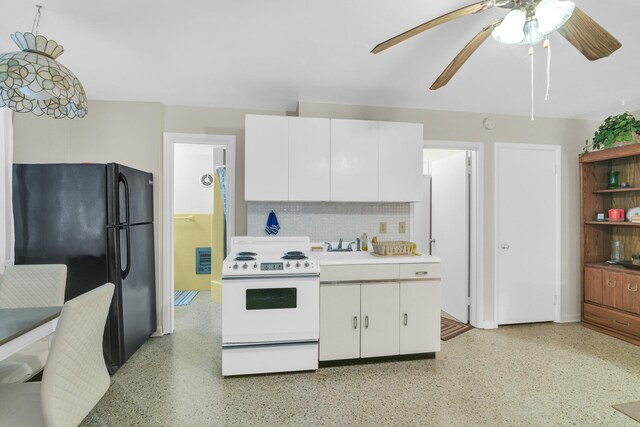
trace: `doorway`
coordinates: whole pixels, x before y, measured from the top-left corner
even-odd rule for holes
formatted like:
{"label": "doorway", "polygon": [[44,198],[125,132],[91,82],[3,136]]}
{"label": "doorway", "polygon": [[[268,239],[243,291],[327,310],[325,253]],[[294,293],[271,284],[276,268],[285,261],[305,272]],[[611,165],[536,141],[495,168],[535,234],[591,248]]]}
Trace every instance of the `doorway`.
{"label": "doorway", "polygon": [[496,317],[498,324],[510,324],[555,321],[560,321],[560,163],[561,147],[554,145],[496,143],[495,148],[495,215],[496,305]]}
{"label": "doorway", "polygon": [[[176,272],[181,272],[182,266],[176,266],[176,244],[184,245],[185,238],[197,238],[199,228],[213,227],[220,211],[226,213],[218,225],[223,228],[226,239],[217,234],[218,250],[216,251],[216,234],[209,233],[209,252],[202,241],[188,243],[189,260],[187,269],[191,277],[195,277],[199,268],[209,283],[213,298],[222,291],[215,278],[220,272],[221,263],[224,256],[219,249],[228,246],[228,241],[235,233],[235,137],[226,135],[181,134],[165,133],[163,140],[163,232],[162,306],[161,313],[163,334],[172,333],[174,322],[174,293]],[[178,186],[181,180],[176,176],[187,174],[182,166],[176,165],[176,160],[184,159],[186,153],[190,153],[191,172],[199,176],[190,177],[197,180],[196,185],[206,188],[224,181],[225,199],[223,203],[220,191],[213,194],[211,202],[204,200],[196,189],[189,197],[183,198],[185,189]],[[204,157],[206,152],[211,153],[210,172],[198,173],[193,155],[199,154]],[[224,174],[214,168],[215,161],[214,152],[220,159],[216,162],[225,164]],[[188,231],[180,236],[176,235],[177,226]],[[207,213],[207,208],[201,205],[215,206]],[[200,197],[199,204],[192,199]],[[185,209],[195,212],[179,212]],[[191,243],[200,245],[192,247]],[[211,220],[207,225],[207,217]]]}
{"label": "doorway", "polygon": [[[412,213],[411,238],[424,253],[430,253],[441,257],[443,292],[442,297],[443,309],[465,323],[470,323],[473,327],[484,328],[495,327],[492,323],[484,323],[483,244],[484,239],[483,226],[484,147],[482,143],[442,141],[424,141],[423,148],[431,151],[431,159],[426,155],[424,164],[425,176],[424,183],[431,188],[425,188],[425,202],[412,204]],[[449,177],[440,178],[438,183],[434,183],[433,166],[444,172],[452,172],[448,161],[460,163],[458,172]],[[446,191],[446,186],[438,186],[444,179],[445,184],[461,186],[463,195],[457,190]],[[434,211],[434,203],[442,204],[441,209]],[[448,285],[448,281],[455,281],[458,286],[454,287]],[[463,203],[465,207],[451,207],[451,205]],[[438,233],[443,234],[441,238],[437,237]],[[451,197],[455,193],[458,197]]]}

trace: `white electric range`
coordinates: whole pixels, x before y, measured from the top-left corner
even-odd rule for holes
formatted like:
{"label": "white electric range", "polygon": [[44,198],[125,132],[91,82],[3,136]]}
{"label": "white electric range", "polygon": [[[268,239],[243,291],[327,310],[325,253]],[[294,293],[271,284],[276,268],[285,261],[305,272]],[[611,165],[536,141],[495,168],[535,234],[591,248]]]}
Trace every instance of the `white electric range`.
{"label": "white electric range", "polygon": [[315,370],[318,366],[319,309],[319,262],[310,256],[310,242],[308,237],[262,237],[239,236],[231,238],[229,256],[223,261],[222,289],[222,376],[309,370]]}

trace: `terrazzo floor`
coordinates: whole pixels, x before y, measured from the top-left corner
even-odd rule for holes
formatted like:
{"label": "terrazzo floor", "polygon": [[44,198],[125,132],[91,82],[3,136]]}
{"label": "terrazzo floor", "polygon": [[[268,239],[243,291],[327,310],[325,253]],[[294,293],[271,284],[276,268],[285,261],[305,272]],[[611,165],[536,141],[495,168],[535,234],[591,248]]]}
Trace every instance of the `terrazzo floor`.
{"label": "terrazzo floor", "polygon": [[113,376],[110,389],[83,422],[82,426],[320,426],[354,425],[359,426],[640,426],[636,422],[612,408],[612,404],[640,400],[640,347],[592,331],[577,324],[542,324],[501,327],[495,330],[472,330],[442,344],[442,350],[435,359],[325,368],[314,372],[221,378],[221,306],[209,301],[210,294],[202,291],[188,307],[176,307],[175,331],[172,335],[151,339]]}

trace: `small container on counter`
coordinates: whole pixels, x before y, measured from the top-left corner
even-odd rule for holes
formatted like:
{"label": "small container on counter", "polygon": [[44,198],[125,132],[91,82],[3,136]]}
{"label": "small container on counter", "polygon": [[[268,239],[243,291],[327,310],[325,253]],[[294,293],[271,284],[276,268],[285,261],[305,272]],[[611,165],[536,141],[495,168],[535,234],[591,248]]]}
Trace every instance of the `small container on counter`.
{"label": "small container on counter", "polygon": [[632,264],[636,265],[640,265],[640,254],[632,254],[631,258],[632,260]]}

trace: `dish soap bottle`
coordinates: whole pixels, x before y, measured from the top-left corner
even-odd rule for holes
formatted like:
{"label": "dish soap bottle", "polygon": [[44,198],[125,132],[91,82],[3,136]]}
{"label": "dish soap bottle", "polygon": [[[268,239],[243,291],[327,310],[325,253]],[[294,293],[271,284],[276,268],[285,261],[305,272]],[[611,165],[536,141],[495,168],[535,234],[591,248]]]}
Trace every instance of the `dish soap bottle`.
{"label": "dish soap bottle", "polygon": [[368,248],[367,237],[366,233],[363,233],[362,240],[362,251],[368,251]]}

